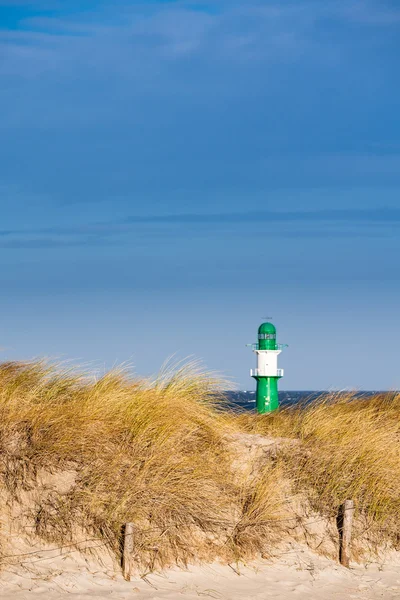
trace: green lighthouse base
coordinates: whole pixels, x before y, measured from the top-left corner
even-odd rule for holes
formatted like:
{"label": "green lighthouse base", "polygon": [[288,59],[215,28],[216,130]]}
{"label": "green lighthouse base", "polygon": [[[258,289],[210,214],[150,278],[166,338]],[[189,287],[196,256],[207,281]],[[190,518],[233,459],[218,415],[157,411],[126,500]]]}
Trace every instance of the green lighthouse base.
{"label": "green lighthouse base", "polygon": [[279,377],[262,377],[256,376],[254,377],[257,381],[256,402],[256,408],[258,413],[263,414],[272,412],[279,408],[278,385]]}

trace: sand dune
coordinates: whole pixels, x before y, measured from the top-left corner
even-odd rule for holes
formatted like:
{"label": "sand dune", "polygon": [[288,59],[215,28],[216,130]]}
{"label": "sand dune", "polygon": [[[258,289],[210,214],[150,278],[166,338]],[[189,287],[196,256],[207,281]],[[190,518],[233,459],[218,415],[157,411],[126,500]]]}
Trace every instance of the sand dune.
{"label": "sand dune", "polygon": [[[214,380],[207,374],[186,369],[162,376],[157,382],[137,381],[123,372],[112,372],[95,381],[37,362],[0,364],[0,568],[0,599],[9,600],[32,598],[128,598],[149,599],[212,598],[229,600],[270,599],[400,598],[400,552],[396,553],[400,520],[399,418],[400,394],[378,395],[367,400],[330,396],[312,406],[279,412],[267,418],[225,410]],[[336,563],[339,549],[338,509],[347,498],[356,504],[351,543],[352,569],[348,571]],[[123,524],[134,523],[131,558],[135,573],[150,573],[126,583],[122,576],[120,564]],[[199,565],[184,571],[168,567],[195,562]],[[375,562],[374,556],[385,556],[384,568]],[[249,562],[257,557],[269,557],[272,551],[276,557]],[[237,569],[225,565],[248,564]]]}

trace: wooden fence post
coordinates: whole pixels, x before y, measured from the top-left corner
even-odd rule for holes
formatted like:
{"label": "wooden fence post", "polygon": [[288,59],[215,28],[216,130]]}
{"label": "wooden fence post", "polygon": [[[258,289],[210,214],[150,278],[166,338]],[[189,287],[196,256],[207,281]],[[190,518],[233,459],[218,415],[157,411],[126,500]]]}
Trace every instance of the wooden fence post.
{"label": "wooden fence post", "polygon": [[344,567],[349,568],[350,564],[351,550],[351,539],[354,509],[354,500],[346,500],[339,510],[337,521],[339,533],[339,561]]}
{"label": "wooden fence post", "polygon": [[126,581],[130,581],[131,577],[132,564],[133,560],[134,542],[134,523],[126,523],[124,529],[124,538],[122,560],[122,565],[123,575]]}

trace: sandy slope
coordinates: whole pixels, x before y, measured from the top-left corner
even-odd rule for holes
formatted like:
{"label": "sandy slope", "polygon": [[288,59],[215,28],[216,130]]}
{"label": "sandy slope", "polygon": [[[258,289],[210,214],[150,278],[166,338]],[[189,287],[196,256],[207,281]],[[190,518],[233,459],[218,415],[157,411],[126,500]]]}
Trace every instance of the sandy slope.
{"label": "sandy slope", "polygon": [[222,600],[237,600],[290,599],[309,600],[358,599],[363,600],[379,598],[390,599],[400,599],[400,559],[386,563],[383,569],[380,565],[372,564],[367,568],[356,566],[349,571],[328,560],[317,556],[299,546],[272,562],[260,561],[249,567],[240,567],[238,574],[229,566],[213,565],[191,568],[187,571],[171,570],[162,575],[155,574],[126,583],[120,574],[95,567],[77,555],[53,558],[25,565],[24,570],[8,567],[2,573],[0,580],[0,596],[2,600],[19,600],[37,597],[53,600],[69,598],[98,598],[151,600],[162,599],[169,600],[211,598]]}

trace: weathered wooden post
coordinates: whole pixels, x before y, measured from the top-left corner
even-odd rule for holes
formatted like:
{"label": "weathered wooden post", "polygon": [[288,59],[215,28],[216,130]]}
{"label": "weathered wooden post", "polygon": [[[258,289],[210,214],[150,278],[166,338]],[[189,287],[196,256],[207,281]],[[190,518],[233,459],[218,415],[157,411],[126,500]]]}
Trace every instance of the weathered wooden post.
{"label": "weathered wooden post", "polygon": [[131,577],[132,564],[133,560],[134,542],[134,523],[126,523],[124,529],[124,538],[122,560],[122,565],[123,575],[126,581],[130,581]]}
{"label": "weathered wooden post", "polygon": [[337,519],[339,534],[339,561],[344,567],[349,568],[350,564],[351,550],[351,539],[354,509],[354,500],[346,500],[343,505],[339,508],[338,519]]}

